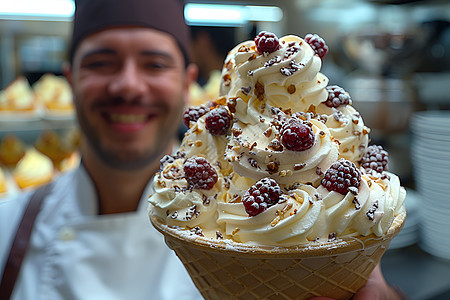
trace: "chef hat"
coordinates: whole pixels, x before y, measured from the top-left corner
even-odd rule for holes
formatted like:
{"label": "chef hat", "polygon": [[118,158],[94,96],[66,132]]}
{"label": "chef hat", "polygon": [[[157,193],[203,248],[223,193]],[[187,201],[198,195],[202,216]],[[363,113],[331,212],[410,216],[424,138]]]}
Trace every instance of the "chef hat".
{"label": "chef hat", "polygon": [[69,54],[71,62],[75,52],[81,41],[86,37],[92,34],[105,29],[120,26],[131,26],[150,27],[171,34],[177,41],[187,64],[188,60],[189,39],[190,35],[184,19],[183,0],[75,0],[76,7],[73,22],[73,30],[72,41]]}

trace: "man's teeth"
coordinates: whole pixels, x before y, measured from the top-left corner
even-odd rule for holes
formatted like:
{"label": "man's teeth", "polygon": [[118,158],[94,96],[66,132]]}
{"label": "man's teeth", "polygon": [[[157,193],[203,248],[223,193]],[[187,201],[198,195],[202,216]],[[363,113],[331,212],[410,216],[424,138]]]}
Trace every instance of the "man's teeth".
{"label": "man's teeth", "polygon": [[144,122],[146,119],[146,115],[138,114],[111,114],[110,117],[111,121],[121,123],[135,123]]}

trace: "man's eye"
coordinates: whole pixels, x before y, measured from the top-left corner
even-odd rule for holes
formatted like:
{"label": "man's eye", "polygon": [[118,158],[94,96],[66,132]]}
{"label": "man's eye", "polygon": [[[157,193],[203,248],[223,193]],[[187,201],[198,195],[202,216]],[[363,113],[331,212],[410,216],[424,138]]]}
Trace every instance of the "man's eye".
{"label": "man's eye", "polygon": [[95,69],[99,68],[112,66],[112,63],[108,61],[94,61],[92,62],[86,63],[85,66],[86,68]]}
{"label": "man's eye", "polygon": [[159,69],[164,69],[168,67],[166,64],[162,63],[158,63],[152,62],[154,63],[147,63],[146,66],[147,68],[156,70]]}

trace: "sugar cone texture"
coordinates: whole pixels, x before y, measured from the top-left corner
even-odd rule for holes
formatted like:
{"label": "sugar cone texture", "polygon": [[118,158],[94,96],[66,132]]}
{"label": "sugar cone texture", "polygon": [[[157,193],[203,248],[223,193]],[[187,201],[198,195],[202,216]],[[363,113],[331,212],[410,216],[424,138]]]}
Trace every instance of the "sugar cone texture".
{"label": "sugar cone texture", "polygon": [[401,230],[407,213],[403,211],[396,218],[385,236],[379,237],[372,235],[364,237],[338,239],[332,242],[321,243],[315,242],[294,247],[261,247],[244,245],[240,243],[213,241],[194,235],[180,235],[181,231],[164,225],[154,214],[150,216],[152,223],[165,237],[166,244],[174,250],[186,268],[195,284],[205,299],[308,299],[315,296],[325,296],[337,299],[350,299],[354,293],[364,285],[372,271],[379,262],[393,237]]}

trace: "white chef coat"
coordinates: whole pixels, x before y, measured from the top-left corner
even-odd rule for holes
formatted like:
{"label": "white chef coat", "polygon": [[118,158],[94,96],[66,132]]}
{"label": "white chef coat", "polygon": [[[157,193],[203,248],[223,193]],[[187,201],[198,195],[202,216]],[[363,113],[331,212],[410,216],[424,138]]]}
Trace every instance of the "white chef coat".
{"label": "white chef coat", "polygon": [[[96,191],[90,178],[83,166],[63,175],[55,180],[52,191],[44,200],[41,211],[37,217],[31,237],[29,248],[26,255],[11,299],[65,299],[101,300],[176,299],[202,299],[181,263],[163,241],[163,236],[152,227],[147,214],[147,199],[151,192],[149,183],[136,212],[108,215],[98,215]],[[0,270],[3,270],[15,232],[31,193],[25,193],[0,202]]]}

